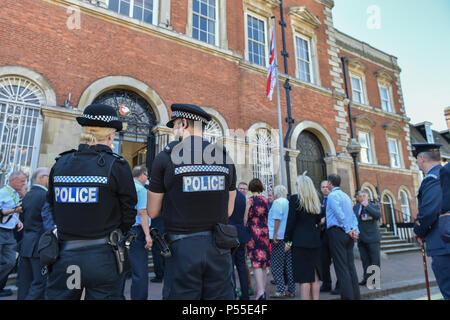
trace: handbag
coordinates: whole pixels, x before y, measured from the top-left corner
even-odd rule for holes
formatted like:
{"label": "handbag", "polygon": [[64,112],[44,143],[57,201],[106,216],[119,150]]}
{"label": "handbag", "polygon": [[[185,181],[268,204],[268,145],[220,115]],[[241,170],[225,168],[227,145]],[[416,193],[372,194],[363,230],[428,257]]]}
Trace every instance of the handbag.
{"label": "handbag", "polygon": [[233,249],[239,247],[240,243],[238,239],[238,235],[236,227],[233,225],[217,223],[214,227],[213,236],[214,234],[214,241],[216,246],[221,249]]}
{"label": "handbag", "polygon": [[54,264],[58,260],[59,256],[59,245],[58,240],[52,230],[48,230],[41,235],[38,246],[38,251],[40,258],[40,262],[42,266],[48,267]]}
{"label": "handbag", "polygon": [[438,223],[440,235],[443,241],[447,243],[450,243],[450,212],[448,212],[439,216],[439,223]]}

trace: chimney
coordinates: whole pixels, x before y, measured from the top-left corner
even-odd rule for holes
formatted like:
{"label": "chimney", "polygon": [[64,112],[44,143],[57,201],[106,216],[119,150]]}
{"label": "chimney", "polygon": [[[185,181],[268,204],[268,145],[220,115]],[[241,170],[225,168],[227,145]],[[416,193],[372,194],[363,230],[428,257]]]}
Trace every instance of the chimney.
{"label": "chimney", "polygon": [[445,108],[444,112],[446,120],[448,130],[450,130],[450,106],[446,108]]}

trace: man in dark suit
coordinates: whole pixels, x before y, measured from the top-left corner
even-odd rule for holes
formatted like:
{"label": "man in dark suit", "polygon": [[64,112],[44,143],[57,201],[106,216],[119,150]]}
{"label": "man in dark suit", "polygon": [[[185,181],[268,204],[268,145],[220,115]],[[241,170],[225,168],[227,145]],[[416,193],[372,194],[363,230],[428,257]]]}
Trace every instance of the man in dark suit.
{"label": "man in dark suit", "polygon": [[367,272],[368,267],[372,265],[380,266],[380,246],[381,236],[378,225],[378,221],[381,217],[381,213],[379,207],[375,204],[369,201],[369,194],[365,191],[359,191],[357,196],[358,202],[353,208],[354,213],[358,220],[358,224],[360,232],[358,244],[364,275],[362,281],[358,284],[362,285],[366,285],[367,280],[370,275]]}
{"label": "man in dark suit", "polygon": [[450,243],[444,242],[440,235],[438,221],[442,206],[442,190],[440,182],[440,172],[442,168],[439,148],[441,144],[416,143],[418,144],[412,144],[414,148],[413,155],[417,160],[418,167],[424,174],[424,178],[418,190],[418,213],[414,225],[415,238],[421,245],[426,241],[426,255],[432,257],[432,268],[436,278],[437,283],[445,300],[450,300]]}
{"label": "man in dark suit", "polygon": [[[245,249],[246,243],[251,239],[244,225],[244,217],[246,205],[246,199],[244,195],[239,191],[237,191],[235,201],[234,210],[232,214],[229,218],[228,223],[235,226],[238,232],[238,237],[240,244],[238,248],[235,252],[232,257],[233,261],[233,267],[235,264],[238,272],[241,290],[241,295],[240,300],[249,300],[248,272],[247,271],[245,259]],[[236,288],[236,283],[233,271],[233,282]]]}
{"label": "man in dark suit", "polygon": [[32,177],[33,186],[23,199],[22,204],[24,220],[24,231],[20,250],[21,260],[19,267],[18,300],[43,300],[45,291],[46,282],[46,278],[41,275],[41,267],[37,250],[40,237],[44,232],[44,227],[41,212],[45,202],[48,185],[48,179],[50,171],[48,168],[37,168]]}

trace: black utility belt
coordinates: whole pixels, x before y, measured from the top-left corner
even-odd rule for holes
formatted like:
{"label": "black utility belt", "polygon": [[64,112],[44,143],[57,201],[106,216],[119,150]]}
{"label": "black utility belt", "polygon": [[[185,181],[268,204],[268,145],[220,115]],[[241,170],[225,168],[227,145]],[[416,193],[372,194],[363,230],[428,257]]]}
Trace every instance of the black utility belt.
{"label": "black utility belt", "polygon": [[200,236],[212,236],[212,231],[203,231],[201,232],[192,233],[186,234],[180,234],[166,233],[164,236],[165,240],[166,240],[168,245],[171,245],[172,243],[182,239]]}
{"label": "black utility belt", "polygon": [[104,237],[104,238],[89,240],[75,240],[61,241],[61,250],[74,250],[76,249],[89,247],[98,245],[107,244],[109,243],[109,239],[108,237]]}

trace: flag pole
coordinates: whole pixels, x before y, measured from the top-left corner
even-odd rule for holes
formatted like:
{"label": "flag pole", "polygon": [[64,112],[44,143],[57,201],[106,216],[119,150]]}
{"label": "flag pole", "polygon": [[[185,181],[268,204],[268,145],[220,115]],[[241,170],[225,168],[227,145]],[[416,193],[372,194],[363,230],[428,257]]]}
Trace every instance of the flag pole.
{"label": "flag pole", "polygon": [[281,168],[282,184],[286,187],[288,187],[286,181],[286,174],[284,160],[284,153],[283,138],[282,119],[280,103],[279,79],[278,76],[278,62],[276,45],[275,28],[275,18],[276,17],[272,16],[273,35],[274,49],[274,59],[276,71],[276,81],[277,97],[278,119],[279,130],[280,160]]}

